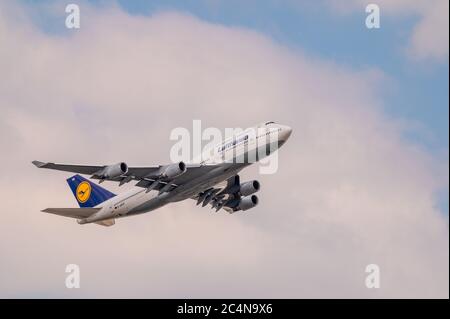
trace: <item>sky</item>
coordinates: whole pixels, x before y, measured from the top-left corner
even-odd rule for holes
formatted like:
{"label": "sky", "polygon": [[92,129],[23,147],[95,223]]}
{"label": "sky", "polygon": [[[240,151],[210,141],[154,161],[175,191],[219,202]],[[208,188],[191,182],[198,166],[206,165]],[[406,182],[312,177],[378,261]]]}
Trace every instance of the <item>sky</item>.
{"label": "sky", "polygon": [[[1,162],[9,169],[0,177],[4,219],[0,227],[0,297],[139,297],[217,297],[361,298],[448,297],[448,1],[380,1],[381,29],[366,29],[365,1],[148,1],[80,1],[81,29],[65,29],[65,1],[3,1],[0,5],[0,104],[2,108],[0,147],[6,151]],[[91,164],[126,162],[131,166],[168,163],[171,144],[169,133],[175,127],[192,127],[193,119],[201,119],[205,127],[246,127],[270,119],[293,127],[291,139],[279,152],[280,169],[273,175],[260,175],[254,166],[242,173],[243,180],[257,178],[263,186],[258,207],[246,213],[230,215],[213,214],[186,201],[144,215],[120,220],[114,227],[80,226],[70,220],[38,212],[45,207],[76,207],[63,173],[37,170],[29,163],[34,160]],[[80,264],[82,288],[70,290],[64,287],[65,264]],[[366,264],[377,263],[381,270],[381,289],[367,289],[364,284]],[[113,191],[123,191],[111,183],[104,184]]]}

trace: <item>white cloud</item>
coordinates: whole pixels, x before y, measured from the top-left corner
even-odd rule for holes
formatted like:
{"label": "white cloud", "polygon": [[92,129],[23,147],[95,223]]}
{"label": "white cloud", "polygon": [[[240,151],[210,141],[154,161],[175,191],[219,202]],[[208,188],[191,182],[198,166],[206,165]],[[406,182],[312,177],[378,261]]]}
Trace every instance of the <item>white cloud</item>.
{"label": "white cloud", "polygon": [[425,9],[426,10],[420,22],[416,26],[413,32],[411,40],[411,49],[412,53],[415,57],[422,58],[448,59],[449,41],[449,2],[444,0],[436,3],[435,5]]}
{"label": "white cloud", "polygon": [[[0,7],[0,32],[2,43],[0,54],[0,126],[3,170],[0,180],[3,207],[0,228],[0,296],[57,297],[448,297],[448,222],[436,208],[436,192],[448,186],[448,165],[403,140],[397,124],[382,114],[377,94],[382,73],[376,70],[355,71],[289,51],[257,33],[242,29],[210,24],[189,16],[174,13],[160,14],[150,17],[132,17],[115,8],[101,10],[82,6],[82,28],[68,36],[51,36],[38,31],[2,3]],[[132,166],[168,162],[170,149],[169,134],[172,127],[192,125],[192,119],[202,119],[204,125],[244,127],[268,119],[292,125],[294,133],[280,152],[280,169],[276,175],[257,177],[257,169],[251,168],[243,173],[243,179],[257,178],[262,181],[261,205],[247,213],[228,215],[213,214],[189,201],[172,205],[144,215],[120,220],[112,229],[94,225],[80,226],[73,221],[39,213],[42,208],[75,205],[64,180],[69,174],[34,169],[30,163],[32,159],[87,163],[111,163],[123,160]],[[80,264],[82,290],[70,291],[64,287],[65,264]],[[382,276],[380,290],[369,290],[364,287],[365,265],[379,263]]]}
{"label": "white cloud", "polygon": [[[427,1],[421,0],[380,0],[371,2],[377,4],[380,8],[381,20],[385,16],[398,18],[411,17],[417,17],[418,21],[412,30],[407,50],[409,56],[415,59],[431,59],[437,61],[448,61],[449,39],[449,2],[446,0],[431,0]],[[327,0],[331,4],[333,9],[338,9],[337,11],[343,13],[354,12],[356,9],[365,14],[364,8],[369,2],[365,0],[340,1],[334,0]]]}

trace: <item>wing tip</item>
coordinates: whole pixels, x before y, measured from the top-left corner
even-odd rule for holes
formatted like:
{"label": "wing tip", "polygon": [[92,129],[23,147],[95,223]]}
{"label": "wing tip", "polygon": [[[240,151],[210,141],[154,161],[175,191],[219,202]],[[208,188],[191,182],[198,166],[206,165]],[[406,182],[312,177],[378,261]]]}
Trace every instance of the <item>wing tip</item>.
{"label": "wing tip", "polygon": [[40,168],[46,165],[48,163],[46,163],[39,161],[35,160],[31,162],[33,163],[32,164],[39,168]]}

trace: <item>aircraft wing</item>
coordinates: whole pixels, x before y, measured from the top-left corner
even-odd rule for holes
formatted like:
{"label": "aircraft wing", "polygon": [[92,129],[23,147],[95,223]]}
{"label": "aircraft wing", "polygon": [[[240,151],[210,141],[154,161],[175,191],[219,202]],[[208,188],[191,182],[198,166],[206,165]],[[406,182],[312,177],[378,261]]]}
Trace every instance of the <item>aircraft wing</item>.
{"label": "aircraft wing", "polygon": [[83,165],[57,164],[49,162],[46,163],[38,161],[31,162],[37,167],[63,171],[81,174],[90,175],[92,179],[97,179],[101,182],[104,180],[119,182],[119,186],[124,184],[133,180],[138,181],[135,186],[146,188],[149,190],[153,189],[158,190],[170,191],[177,187],[198,177],[218,167],[218,165],[184,164],[185,168],[184,173],[172,178],[164,177],[163,173],[168,166],[177,164],[162,165],[143,167],[131,167],[125,166],[123,170],[118,172],[120,173],[113,176],[106,175],[103,173],[111,167],[119,169],[121,164],[126,165],[122,163],[110,166],[95,166]]}
{"label": "aircraft wing", "polygon": [[238,174],[229,178],[225,187],[212,187],[203,191],[192,197],[192,199],[196,200],[198,205],[202,204],[202,208],[208,205],[211,205],[211,209],[215,209],[216,212],[223,208],[225,210],[230,213],[236,212],[235,204],[239,201],[241,197],[238,191],[240,183],[240,178]]}
{"label": "aircraft wing", "polygon": [[[61,164],[57,164],[49,162],[44,163],[39,161],[33,161],[32,163],[39,168],[44,168],[75,173],[89,175],[93,175],[99,172],[107,167],[106,165],[101,166],[81,165]],[[138,177],[144,177],[154,171],[158,170],[161,166],[152,166],[148,167],[132,167],[128,168],[128,175],[132,175]],[[106,180],[111,180],[110,178]]]}

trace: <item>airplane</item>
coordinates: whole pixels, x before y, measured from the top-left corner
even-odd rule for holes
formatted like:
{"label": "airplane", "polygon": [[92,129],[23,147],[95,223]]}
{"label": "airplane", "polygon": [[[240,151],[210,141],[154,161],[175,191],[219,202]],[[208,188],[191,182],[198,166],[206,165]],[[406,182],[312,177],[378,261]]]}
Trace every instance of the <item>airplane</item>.
{"label": "airplane", "polygon": [[[77,173],[66,180],[79,204],[79,208],[48,208],[41,211],[44,212],[77,219],[78,224],[94,223],[105,226],[111,226],[115,224],[115,219],[146,213],[171,203],[191,198],[195,200],[204,207],[209,204],[216,212],[222,209],[230,213],[247,210],[256,206],[259,200],[255,193],[260,190],[260,183],[256,180],[241,183],[238,173],[247,166],[273,153],[285,143],[292,133],[292,128],[270,121],[259,124],[229,138],[211,149],[206,150],[206,154],[201,161],[195,160],[187,163],[181,162],[164,165],[141,167],[130,167],[123,162],[112,165],[96,166],[59,164],[48,162],[32,161],[36,167]],[[115,194],[98,185],[105,180],[117,182],[121,186],[132,181],[137,181],[134,187],[120,194]],[[98,180],[98,184],[83,177],[79,174],[90,175],[92,180]]]}

